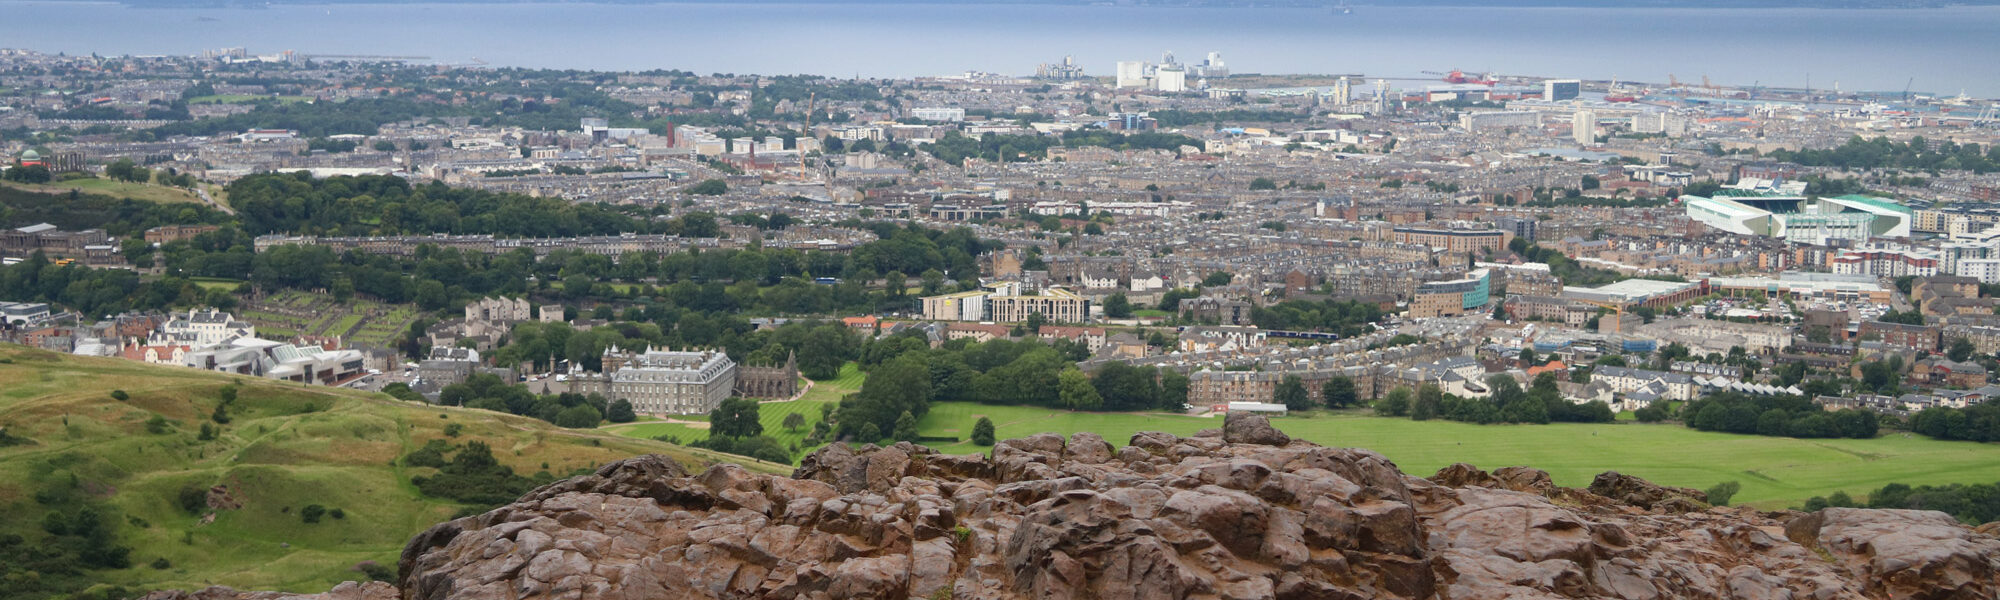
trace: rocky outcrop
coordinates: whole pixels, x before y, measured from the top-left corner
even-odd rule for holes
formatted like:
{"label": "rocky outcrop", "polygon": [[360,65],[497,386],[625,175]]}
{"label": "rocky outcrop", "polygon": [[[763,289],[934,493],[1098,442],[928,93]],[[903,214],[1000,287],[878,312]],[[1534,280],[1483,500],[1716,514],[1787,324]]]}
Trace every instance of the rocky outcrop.
{"label": "rocky outcrop", "polygon": [[1944,513],[1932,511],[1829,508],[1791,520],[1784,529],[1790,540],[1833,556],[1838,569],[1863,584],[1870,595],[1899,598],[1996,598],[1995,579],[2000,573],[2000,540],[1984,535],[1965,536],[1965,527]]}
{"label": "rocky outcrop", "polygon": [[[1991,598],[2000,584],[2000,542],[1931,512],[1830,509],[1809,515],[1707,507],[1695,492],[1608,473],[1586,490],[1559,488],[1543,472],[1519,466],[1490,472],[1456,464],[1427,479],[1407,475],[1375,452],[1292,441],[1260,418],[1238,417],[1213,434],[1188,437],[1142,432],[1118,449],[1094,434],[1042,435],[1000,442],[989,456],[946,455],[918,445],[827,447],[806,458],[792,478],[757,475],[726,464],[693,475],[664,457],[639,457],[539,489],[507,507],[436,526],[411,541],[402,559],[401,597],[407,600],[737,598],[1049,598],[1162,599],[1797,598]],[[232,599],[248,595],[170,597]]]}
{"label": "rocky outcrop", "polygon": [[1639,478],[1614,472],[1606,472],[1598,475],[1587,490],[1591,493],[1608,498],[1613,501],[1652,510],[1674,513],[1692,512],[1708,508],[1706,494],[1700,490],[1660,486]]}
{"label": "rocky outcrop", "polygon": [[1226,442],[1242,444],[1258,444],[1274,446],[1287,446],[1291,441],[1291,437],[1271,426],[1266,418],[1245,413],[1231,412],[1225,418],[1225,424],[1223,428],[1223,437]]}

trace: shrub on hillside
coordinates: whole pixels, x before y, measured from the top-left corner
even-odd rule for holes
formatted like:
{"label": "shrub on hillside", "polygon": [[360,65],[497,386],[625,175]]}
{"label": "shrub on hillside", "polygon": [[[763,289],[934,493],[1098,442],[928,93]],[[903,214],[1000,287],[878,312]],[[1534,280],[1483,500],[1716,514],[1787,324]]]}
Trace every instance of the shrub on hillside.
{"label": "shrub on hillside", "polygon": [[972,429],[971,436],[971,441],[975,444],[981,446],[990,446],[994,444],[996,434],[994,425],[990,418],[982,417],[976,421]]}
{"label": "shrub on hillside", "polygon": [[499,464],[492,456],[490,447],[482,441],[471,441],[455,453],[450,460],[442,465],[436,475],[429,477],[413,477],[412,482],[421,492],[429,496],[448,499],[468,504],[491,507],[508,503],[540,484],[551,482],[553,478],[532,479],[518,475],[510,468]]}
{"label": "shrub on hillside", "polygon": [[356,565],[355,570],[362,572],[372,580],[393,583],[396,579],[396,574],[394,570],[388,567],[372,561],[365,561]]}
{"label": "shrub on hillside", "polygon": [[0,428],[0,448],[12,446],[33,444],[33,440],[26,438],[12,435],[7,432],[5,428]]}
{"label": "shrub on hillside", "polygon": [[587,404],[578,404],[578,405],[565,408],[558,412],[552,422],[558,426],[568,428],[589,428],[596,427],[602,420],[601,415],[597,409]]}
{"label": "shrub on hillside", "polygon": [[402,459],[405,466],[439,468],[446,466],[447,462],[444,455],[451,450],[451,446],[443,440],[433,439],[418,449],[411,452]]}
{"label": "shrub on hillside", "polygon": [[606,414],[606,420],[616,423],[626,423],[636,421],[636,414],[631,404],[628,400],[620,399],[609,402]]}
{"label": "shrub on hillside", "polygon": [[1709,504],[1717,506],[1726,506],[1737,492],[1740,491],[1740,483],[1736,481],[1725,481],[1705,490],[1706,499]]}
{"label": "shrub on hillside", "polygon": [[191,515],[201,515],[207,508],[207,490],[198,486],[189,485],[180,489],[176,497],[177,505],[184,511]]}
{"label": "shrub on hillside", "polygon": [[736,438],[712,435],[709,438],[693,442],[688,445],[726,453],[739,455],[781,464],[792,464],[792,455],[780,442],[768,436],[757,436]]}

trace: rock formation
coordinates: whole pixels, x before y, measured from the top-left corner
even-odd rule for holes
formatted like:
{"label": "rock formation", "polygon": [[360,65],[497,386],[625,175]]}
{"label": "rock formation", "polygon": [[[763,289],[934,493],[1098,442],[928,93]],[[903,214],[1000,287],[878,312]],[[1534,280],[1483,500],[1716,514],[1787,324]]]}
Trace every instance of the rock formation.
{"label": "rock formation", "polygon": [[[1585,490],[1556,487],[1542,471],[1514,466],[1489,473],[1467,465],[1450,466],[1428,479],[1409,476],[1375,452],[1295,441],[1253,416],[1187,439],[1149,431],[1117,449],[1095,434],[1041,435],[1000,442],[990,456],[945,454],[906,443],[884,448],[829,446],[807,457],[792,478],[757,475],[727,464],[693,475],[664,457],[644,456],[607,465],[594,474],[553,484],[495,511],[438,525],[413,539],[403,553],[398,589],[347,585],[309,600],[670,599],[680,598],[1245,599],[1727,598],[1732,599],[1995,598],[2000,586],[2000,542],[1932,511],[1829,509],[1809,514],[1705,506],[1699,493],[1607,472]],[[289,599],[212,589],[155,596],[162,600]]]}

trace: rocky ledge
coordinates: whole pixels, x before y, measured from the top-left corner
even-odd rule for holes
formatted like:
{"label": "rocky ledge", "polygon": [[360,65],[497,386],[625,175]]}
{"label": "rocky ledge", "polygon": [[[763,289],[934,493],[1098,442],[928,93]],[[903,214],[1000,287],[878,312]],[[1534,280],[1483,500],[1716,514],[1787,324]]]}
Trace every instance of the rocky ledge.
{"label": "rocky ledge", "polygon": [[546,486],[503,508],[438,525],[411,540],[402,555],[398,586],[345,584],[325,594],[298,596],[222,589],[154,594],[157,600],[402,600],[764,598],[888,598],[1309,599],[1436,598],[1804,599],[1883,598],[1992,599],[2000,588],[2000,541],[1933,511],[1834,509],[1805,514],[1707,506],[1695,490],[1658,486],[1630,476],[1605,472],[1588,489],[1557,488],[1545,472],[1516,466],[1488,472],[1461,463],[1419,479],[1371,451],[1292,441],[1259,417],[1246,417],[1189,438],[1142,432],[1116,450],[1096,434],[1042,435],[1000,442],[990,456],[944,454],[907,443],[885,448],[830,446],[807,457],[792,478],[756,475],[730,464],[691,474],[669,459],[649,455],[607,465],[596,473]]}

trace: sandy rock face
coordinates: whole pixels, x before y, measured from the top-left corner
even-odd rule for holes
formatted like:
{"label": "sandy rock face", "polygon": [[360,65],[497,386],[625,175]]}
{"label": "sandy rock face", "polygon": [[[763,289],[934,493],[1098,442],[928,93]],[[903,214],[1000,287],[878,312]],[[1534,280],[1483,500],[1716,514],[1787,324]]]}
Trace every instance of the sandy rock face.
{"label": "sandy rock face", "polygon": [[[1452,465],[1429,479],[1411,477],[1374,452],[1291,441],[1259,417],[1233,419],[1217,434],[1185,438],[1148,431],[1116,450],[1095,434],[1040,435],[998,443],[990,457],[945,455],[921,446],[829,447],[807,457],[792,478],[757,475],[727,464],[693,475],[662,456],[636,457],[542,489],[493,512],[438,525],[413,539],[404,552],[399,595],[406,600],[746,598],[1033,598],[1177,599],[1788,598],[1992,598],[2000,583],[2000,542],[1933,512],[1830,509],[1809,515],[1707,507],[1694,492],[1607,473],[1589,491],[1555,487],[1545,472],[1515,466],[1489,473],[1468,465]],[[160,600],[292,598],[238,594],[161,596]]]}

